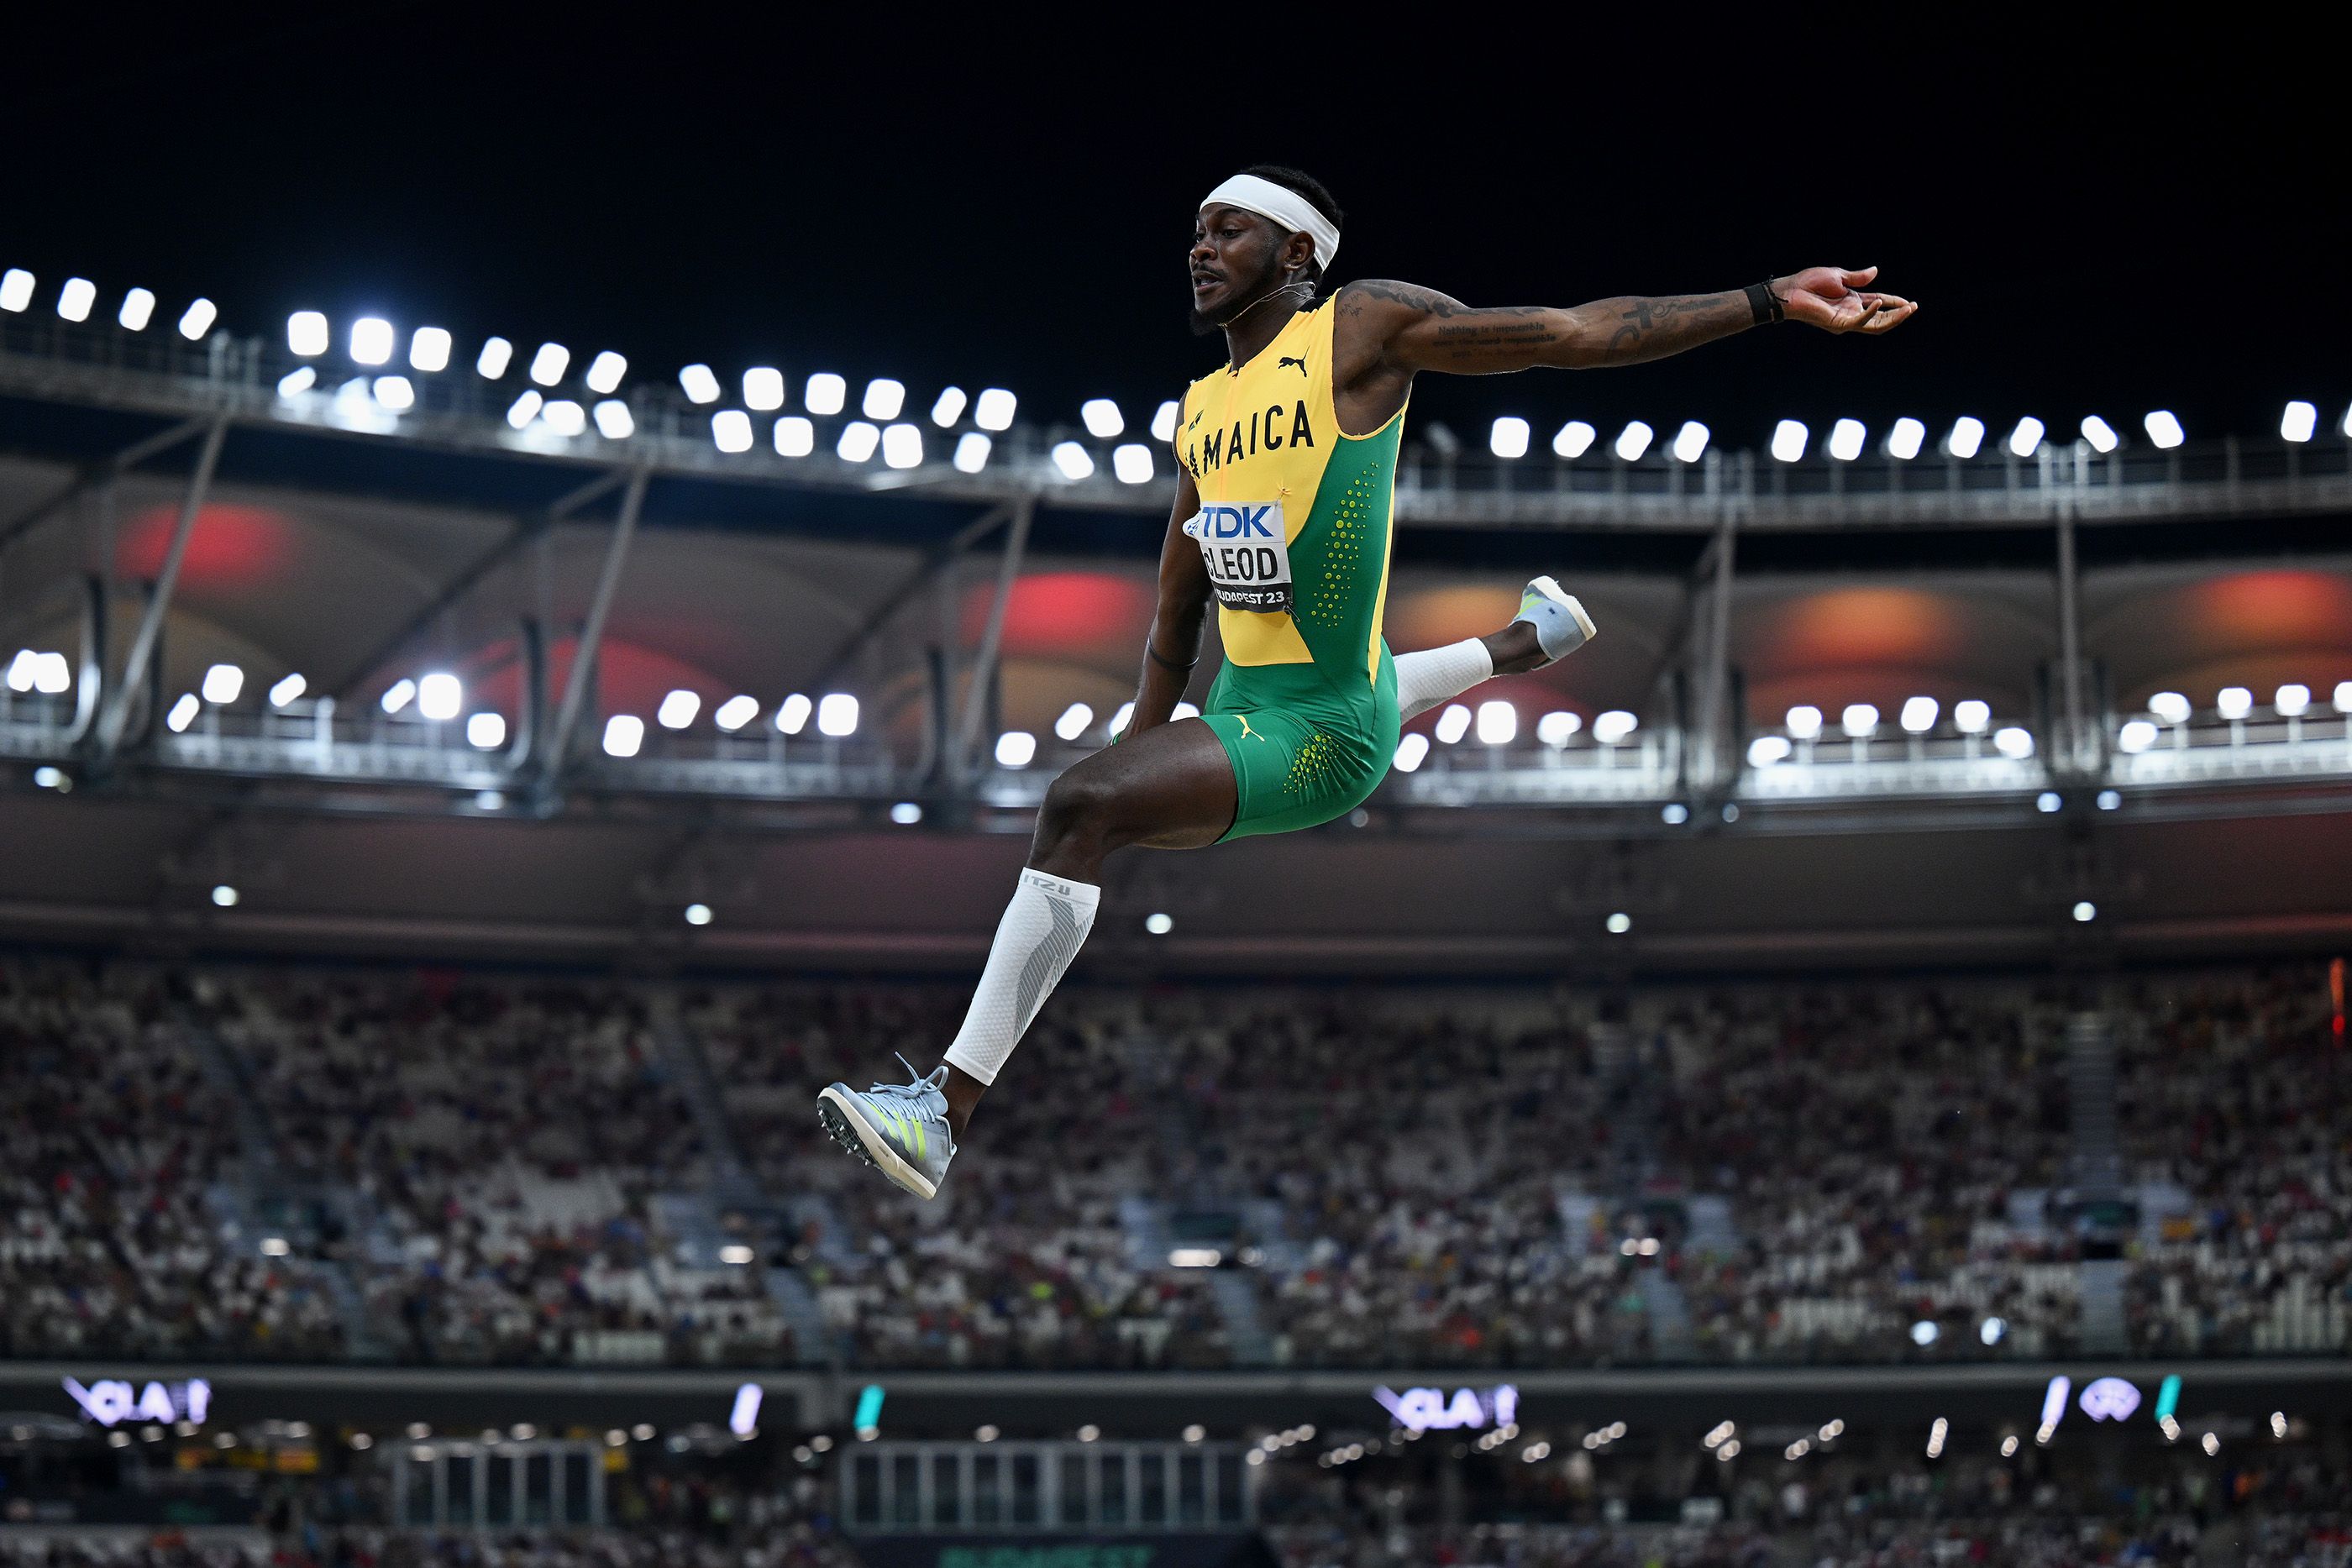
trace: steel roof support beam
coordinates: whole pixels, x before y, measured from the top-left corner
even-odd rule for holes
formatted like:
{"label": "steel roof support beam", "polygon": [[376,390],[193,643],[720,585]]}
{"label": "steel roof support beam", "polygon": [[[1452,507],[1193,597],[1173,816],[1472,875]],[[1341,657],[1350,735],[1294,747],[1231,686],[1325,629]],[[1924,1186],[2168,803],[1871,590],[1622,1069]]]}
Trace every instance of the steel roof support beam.
{"label": "steel roof support beam", "polygon": [[507,537],[459,572],[425,606],[355,663],[348,673],[326,690],[339,701],[345,700],[356,687],[447,612],[493,572],[560,522],[612,490],[641,469],[616,468],[556,499],[541,511],[520,518]]}
{"label": "steel roof support beam", "polygon": [[576,728],[583,709],[610,609],[639,518],[651,470],[642,465],[628,471],[626,487],[587,616],[578,640],[562,696],[540,761],[543,788],[551,788],[564,771]]}
{"label": "steel roof support beam", "polygon": [[930,552],[879,601],[824,662],[807,685],[812,692],[825,689],[902,608],[938,575],[953,565],[965,550],[1012,517],[1013,504],[1003,503],[990,507]]}
{"label": "steel roof support beam", "polygon": [[1714,542],[1714,576],[1697,711],[1691,725],[1696,753],[1693,780],[1700,791],[1713,794],[1735,780],[1741,759],[1725,756],[1736,728],[1725,708],[1729,684],[1729,621],[1734,583],[1738,514],[1727,507]]}
{"label": "steel roof support beam", "polygon": [[999,575],[981,644],[961,710],[949,763],[958,782],[970,777],[975,767],[974,752],[990,688],[995,678],[1001,648],[1003,628],[1012,590],[1017,580],[1034,510],[1034,497],[1025,496],[1015,504],[1000,565]]}
{"label": "steel roof support beam", "polygon": [[94,737],[96,760],[101,768],[113,758],[121,743],[134,695],[145,681],[193,529],[214,476],[229,419],[226,413],[215,417],[210,423],[160,571],[116,685],[101,704]]}
{"label": "steel roof support beam", "polygon": [[7,546],[67,507],[85,491],[109,484],[135,466],[200,434],[217,422],[201,418],[184,421],[119,451],[107,459],[87,465],[58,491],[0,528],[0,549]]}

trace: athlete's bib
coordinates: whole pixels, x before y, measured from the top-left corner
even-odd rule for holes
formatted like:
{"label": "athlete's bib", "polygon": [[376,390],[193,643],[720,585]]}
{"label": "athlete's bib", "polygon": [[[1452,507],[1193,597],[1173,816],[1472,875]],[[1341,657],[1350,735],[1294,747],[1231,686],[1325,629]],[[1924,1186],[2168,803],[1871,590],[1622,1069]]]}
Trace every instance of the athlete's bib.
{"label": "athlete's bib", "polygon": [[1293,580],[1283,512],[1279,502],[1206,505],[1183,525],[1183,532],[1200,542],[1206,570],[1220,604],[1227,609],[1257,613],[1292,614],[1294,605]]}

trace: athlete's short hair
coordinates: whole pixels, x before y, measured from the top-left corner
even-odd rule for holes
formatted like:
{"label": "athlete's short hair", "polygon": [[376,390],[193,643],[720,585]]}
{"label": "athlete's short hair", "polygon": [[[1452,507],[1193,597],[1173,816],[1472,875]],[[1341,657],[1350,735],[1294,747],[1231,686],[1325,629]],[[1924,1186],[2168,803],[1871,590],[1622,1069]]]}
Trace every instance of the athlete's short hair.
{"label": "athlete's short hair", "polygon": [[[1344,214],[1327,187],[1312,176],[1298,169],[1284,165],[1263,164],[1247,167],[1240,172],[1267,180],[1288,189],[1303,197],[1338,230],[1344,230]],[[1307,270],[1307,276],[1319,287],[1322,280],[1322,268],[1310,259]]]}

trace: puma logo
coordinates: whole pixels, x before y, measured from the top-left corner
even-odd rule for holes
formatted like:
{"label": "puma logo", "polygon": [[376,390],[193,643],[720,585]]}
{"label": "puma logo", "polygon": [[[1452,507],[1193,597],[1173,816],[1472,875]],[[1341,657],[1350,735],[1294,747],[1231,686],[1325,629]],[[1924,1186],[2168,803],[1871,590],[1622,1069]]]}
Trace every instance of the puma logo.
{"label": "puma logo", "polygon": [[1262,739],[1265,738],[1253,730],[1245,715],[1237,716],[1241,728],[1240,734],[1244,737]]}
{"label": "puma logo", "polygon": [[1277,368],[1296,367],[1304,377],[1307,373],[1307,366],[1304,358],[1285,356],[1278,358]]}
{"label": "puma logo", "polygon": [[1188,433],[1198,426],[1205,413],[1205,409],[1195,413],[1186,427]]}

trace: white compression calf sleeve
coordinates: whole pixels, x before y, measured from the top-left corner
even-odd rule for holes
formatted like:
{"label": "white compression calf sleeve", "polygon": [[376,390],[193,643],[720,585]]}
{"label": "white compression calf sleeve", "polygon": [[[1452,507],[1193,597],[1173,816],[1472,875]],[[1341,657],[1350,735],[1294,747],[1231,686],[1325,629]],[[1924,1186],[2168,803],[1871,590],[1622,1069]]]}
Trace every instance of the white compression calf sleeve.
{"label": "white compression calf sleeve", "polygon": [[1437,648],[1393,656],[1401,721],[1405,721],[1493,676],[1492,658],[1483,641],[1474,638]]}
{"label": "white compression calf sleeve", "polygon": [[1100,888],[1025,868],[1000,925],[965,1020],[945,1056],[950,1064],[984,1084],[990,1084],[1084,942],[1093,922],[1100,896]]}

